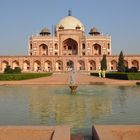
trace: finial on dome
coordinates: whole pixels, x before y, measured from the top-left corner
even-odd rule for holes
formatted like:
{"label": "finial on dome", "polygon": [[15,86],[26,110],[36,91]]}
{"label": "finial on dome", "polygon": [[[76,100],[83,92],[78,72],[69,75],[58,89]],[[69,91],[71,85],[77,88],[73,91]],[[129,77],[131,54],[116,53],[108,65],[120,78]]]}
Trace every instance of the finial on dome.
{"label": "finial on dome", "polygon": [[71,16],[72,15],[72,11],[70,10],[68,10],[68,16]]}

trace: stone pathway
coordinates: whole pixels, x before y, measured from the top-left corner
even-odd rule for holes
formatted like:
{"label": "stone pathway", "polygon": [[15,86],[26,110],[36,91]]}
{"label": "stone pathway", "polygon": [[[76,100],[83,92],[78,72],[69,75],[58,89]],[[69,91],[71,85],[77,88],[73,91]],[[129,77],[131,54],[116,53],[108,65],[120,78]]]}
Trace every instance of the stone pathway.
{"label": "stone pathway", "polygon": [[[57,85],[59,84],[63,85],[68,84],[68,80],[70,75],[70,73],[55,73],[51,76],[47,77],[43,77],[34,79],[18,81],[0,81],[0,85],[19,85],[23,84],[21,85],[37,84],[41,84],[41,85],[45,84],[49,84],[53,85],[53,84]],[[79,84],[92,84],[90,85],[94,84],[101,85],[103,84],[108,85],[134,85],[137,83],[135,82],[140,82],[140,80],[118,80],[105,78],[101,78],[93,76],[91,76],[87,73],[82,73],[80,72],[75,74],[76,79],[76,83]]]}

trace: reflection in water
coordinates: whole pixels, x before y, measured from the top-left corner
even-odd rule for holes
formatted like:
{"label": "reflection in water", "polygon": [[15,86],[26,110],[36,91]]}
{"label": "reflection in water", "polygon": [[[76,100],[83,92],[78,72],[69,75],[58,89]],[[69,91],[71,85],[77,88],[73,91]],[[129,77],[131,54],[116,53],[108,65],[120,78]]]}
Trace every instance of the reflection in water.
{"label": "reflection in water", "polygon": [[71,95],[68,86],[44,86],[38,85],[40,86],[12,86],[0,87],[0,124],[30,124],[53,125],[66,125],[71,126],[73,133],[79,132],[90,133],[91,126],[94,124],[132,124],[140,124],[140,118],[139,120],[140,113],[139,109],[140,103],[140,87],[126,87],[104,86],[92,86],[94,85],[80,86],[78,88],[77,95]]}
{"label": "reflection in water", "polygon": [[63,124],[71,126],[74,130],[81,129],[84,127],[88,127],[88,126],[93,124],[98,119],[102,116],[111,111],[112,103],[112,102],[109,98],[111,97],[105,97],[103,98],[98,95],[91,90],[88,91],[89,86],[85,89],[81,89],[85,91],[80,91],[80,88],[77,94],[79,95],[72,96],[69,92],[68,87],[63,87],[65,89],[61,90],[60,90],[62,87],[55,87],[55,89],[49,88],[43,93],[35,92],[37,89],[30,94],[30,100],[31,106],[30,104],[30,109],[32,116],[33,119],[34,117],[34,121],[38,121],[38,123],[43,124],[50,124],[48,125],[57,124]]}

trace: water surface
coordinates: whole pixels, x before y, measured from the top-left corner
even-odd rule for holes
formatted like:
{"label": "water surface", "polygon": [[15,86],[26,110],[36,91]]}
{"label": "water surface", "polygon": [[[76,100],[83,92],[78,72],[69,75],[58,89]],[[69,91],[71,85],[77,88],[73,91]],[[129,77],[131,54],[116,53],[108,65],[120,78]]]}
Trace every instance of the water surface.
{"label": "water surface", "polygon": [[72,133],[90,133],[92,124],[140,124],[140,87],[135,87],[137,86],[131,87],[115,86],[93,85],[85,85],[79,86],[76,95],[71,95],[70,91],[68,86],[44,85],[31,85],[27,86],[0,86],[0,125],[61,125],[69,125],[72,129]]}

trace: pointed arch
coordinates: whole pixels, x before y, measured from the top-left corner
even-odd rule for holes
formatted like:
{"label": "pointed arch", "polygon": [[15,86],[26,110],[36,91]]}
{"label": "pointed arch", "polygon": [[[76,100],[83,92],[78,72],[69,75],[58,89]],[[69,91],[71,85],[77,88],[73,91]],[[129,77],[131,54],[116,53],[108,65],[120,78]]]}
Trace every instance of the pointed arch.
{"label": "pointed arch", "polygon": [[52,71],[52,62],[48,60],[46,62],[45,60],[44,67],[44,71]]}
{"label": "pointed arch", "polygon": [[67,69],[70,70],[74,69],[74,62],[72,60],[68,60],[67,63]]}
{"label": "pointed arch", "polygon": [[133,60],[132,63],[132,67],[138,68],[137,69],[138,71],[139,67],[139,62],[137,60]]}
{"label": "pointed arch", "polygon": [[39,55],[42,56],[48,55],[48,46],[45,44],[41,44],[39,47]]}
{"label": "pointed arch", "polygon": [[61,60],[57,60],[55,64],[56,70],[57,71],[62,71],[63,69],[63,62]]}
{"label": "pointed arch", "polygon": [[124,63],[125,67],[128,67],[128,61],[126,60],[124,60]]}
{"label": "pointed arch", "polygon": [[78,70],[85,70],[85,62],[83,60],[79,60],[78,63]]}
{"label": "pointed arch", "polygon": [[12,62],[12,67],[14,70],[15,67],[19,67],[19,62],[16,60]]}
{"label": "pointed arch", "polygon": [[88,66],[88,70],[96,70],[96,62],[94,60],[90,60],[88,63],[89,65]]}
{"label": "pointed arch", "polygon": [[8,66],[9,65],[8,61],[4,61],[6,60],[2,61],[2,71],[4,71],[7,65]]}
{"label": "pointed arch", "polygon": [[101,45],[96,43],[97,44],[93,44],[93,55],[101,55]]}
{"label": "pointed arch", "polygon": [[64,40],[62,44],[62,54],[65,55],[78,55],[78,45],[77,41],[73,40],[75,39],[69,38],[65,40]]}
{"label": "pointed arch", "polygon": [[26,59],[23,63],[23,71],[29,71],[30,69],[30,62],[27,60]]}
{"label": "pointed arch", "polygon": [[111,63],[111,67],[110,65],[111,69],[112,70],[117,70],[117,61],[116,60],[112,60]]}
{"label": "pointed arch", "polygon": [[41,70],[41,62],[39,60],[35,60],[37,61],[34,61],[33,65],[34,71],[38,71],[37,72]]}

